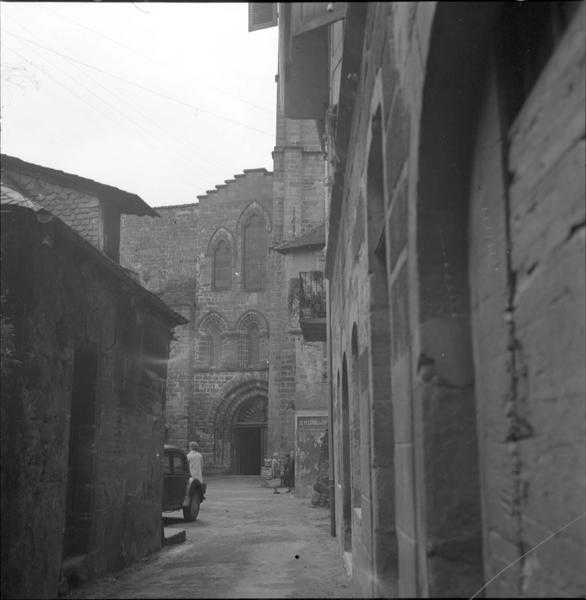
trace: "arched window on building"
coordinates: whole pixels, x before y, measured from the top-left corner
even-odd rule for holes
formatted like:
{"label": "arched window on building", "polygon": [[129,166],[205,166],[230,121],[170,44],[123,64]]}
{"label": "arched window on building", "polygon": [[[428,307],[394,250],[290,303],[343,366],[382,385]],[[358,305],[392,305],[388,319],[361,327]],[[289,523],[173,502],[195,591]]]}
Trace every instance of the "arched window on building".
{"label": "arched window on building", "polygon": [[220,366],[222,357],[221,347],[222,345],[221,334],[219,330],[215,328],[213,328],[208,331],[208,362],[209,366]]}
{"label": "arched window on building", "polygon": [[223,335],[226,329],[226,322],[218,313],[210,313],[204,318],[199,327],[199,341],[200,357],[198,361],[202,366],[219,367],[222,363],[222,351]]}
{"label": "arched window on building", "polygon": [[256,311],[248,311],[241,316],[236,325],[239,335],[239,363],[242,368],[247,368],[251,367],[258,368],[267,358],[268,328],[268,324],[264,316]]}
{"label": "arched window on building", "polygon": [[221,240],[216,247],[213,256],[213,277],[212,286],[214,290],[227,290],[231,288],[232,278],[232,254],[230,246],[227,241]]}
{"label": "arched window on building", "polygon": [[255,365],[259,362],[260,356],[260,334],[258,326],[256,323],[250,323],[246,333],[246,365],[251,366]]}
{"label": "arched window on building", "polygon": [[265,286],[266,257],[267,253],[267,237],[264,219],[259,214],[254,214],[249,217],[243,230],[243,267],[244,289],[251,291],[256,291],[263,290]]}

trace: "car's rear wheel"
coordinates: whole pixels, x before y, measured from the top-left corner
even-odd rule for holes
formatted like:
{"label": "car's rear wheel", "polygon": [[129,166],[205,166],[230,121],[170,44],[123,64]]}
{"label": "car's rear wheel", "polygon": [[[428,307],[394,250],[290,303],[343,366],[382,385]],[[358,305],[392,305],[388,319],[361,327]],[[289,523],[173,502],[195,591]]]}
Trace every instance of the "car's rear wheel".
{"label": "car's rear wheel", "polygon": [[200,505],[200,500],[199,496],[196,491],[191,498],[189,506],[183,508],[184,519],[191,522],[196,520],[199,513]]}

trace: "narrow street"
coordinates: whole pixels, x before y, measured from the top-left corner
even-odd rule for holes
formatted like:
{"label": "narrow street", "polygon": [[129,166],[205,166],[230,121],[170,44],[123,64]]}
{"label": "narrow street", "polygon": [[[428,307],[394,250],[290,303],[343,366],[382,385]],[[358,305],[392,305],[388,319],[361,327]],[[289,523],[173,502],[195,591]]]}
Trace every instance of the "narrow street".
{"label": "narrow street", "polygon": [[309,499],[295,497],[282,491],[276,496],[270,488],[261,487],[260,477],[250,476],[207,478],[208,490],[197,521],[193,523],[184,522],[180,513],[166,513],[164,521],[167,536],[178,530],[186,530],[186,543],[164,547],[159,553],[121,571],[89,582],[71,591],[69,598],[281,598],[352,597],[350,581],[346,574],[336,541],[329,533],[329,513],[327,509],[311,507]]}
{"label": "narrow street", "polygon": [[[586,2],[496,2],[32,2],[0,1],[0,261],[0,599],[213,598],[586,598],[586,101]],[[267,487],[285,482],[296,487],[296,495]]]}

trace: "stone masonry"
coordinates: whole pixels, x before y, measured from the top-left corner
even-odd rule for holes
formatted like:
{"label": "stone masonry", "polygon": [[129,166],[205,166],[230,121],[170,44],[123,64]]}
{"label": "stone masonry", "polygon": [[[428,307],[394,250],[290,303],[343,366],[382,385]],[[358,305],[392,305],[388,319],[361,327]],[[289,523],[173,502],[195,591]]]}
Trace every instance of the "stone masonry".
{"label": "stone masonry", "polygon": [[[317,179],[323,171],[323,158],[314,124],[288,121],[281,117],[274,156],[275,170],[272,174],[263,169],[248,169],[199,197],[196,204],[159,207],[160,220],[123,217],[121,255],[123,264],[137,273],[143,284],[189,320],[189,324],[177,328],[172,348],[167,387],[166,423],[168,428],[167,441],[185,447],[190,440],[197,440],[202,447],[206,472],[260,472],[261,461],[275,452],[288,452],[295,447],[295,408],[326,407],[326,399],[318,391],[324,387],[323,344],[307,343],[307,350],[317,349],[318,362],[298,353],[304,342],[290,333],[289,292],[299,273],[287,274],[283,256],[273,248],[323,223],[323,189]],[[251,221],[263,223],[266,238],[265,279],[259,290],[248,290],[245,280],[245,229]],[[219,289],[215,283],[217,250],[228,247],[229,251],[230,275],[228,284]],[[250,356],[250,343],[256,348]]]}
{"label": "stone masonry", "polygon": [[[183,319],[132,279],[127,272],[57,218],[2,183],[2,485],[2,596],[11,598],[56,597],[61,584],[68,576],[82,580],[120,567],[161,548],[161,515],[162,473],[160,452],[163,444],[166,365],[173,326]],[[11,335],[4,339],[7,324]]]}
{"label": "stone masonry", "polygon": [[[322,68],[301,54],[310,31],[315,37],[326,23],[330,103],[319,117],[327,133],[329,199],[325,271],[329,282],[329,329],[335,489],[336,534],[351,570],[357,596],[418,597],[580,595],[584,592],[586,473],[584,233],[584,61],[586,6],[582,3],[390,3],[348,3],[343,10],[332,6],[317,18],[315,4],[281,11],[282,48],[289,49],[287,71],[278,74],[290,86],[303,79],[298,70]],[[284,90],[285,102],[294,103],[301,90]],[[315,82],[306,95],[321,89]]]}

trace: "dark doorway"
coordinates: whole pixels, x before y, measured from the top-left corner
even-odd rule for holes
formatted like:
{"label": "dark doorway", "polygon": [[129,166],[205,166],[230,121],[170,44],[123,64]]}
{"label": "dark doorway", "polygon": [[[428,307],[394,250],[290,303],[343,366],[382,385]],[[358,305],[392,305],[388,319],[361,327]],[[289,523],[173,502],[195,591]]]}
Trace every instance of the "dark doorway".
{"label": "dark doorway", "polygon": [[97,368],[97,357],[93,352],[76,351],[74,357],[69,444],[68,475],[66,505],[66,519],[63,546],[63,557],[86,553],[90,550],[93,500],[93,478],[95,447],[95,400]]}
{"label": "dark doorway", "polygon": [[262,429],[259,427],[244,427],[235,429],[236,447],[236,462],[238,474],[245,475],[259,475],[263,461],[262,446]]}
{"label": "dark doorway", "polygon": [[260,475],[262,465],[263,465],[266,448],[267,424],[267,397],[259,395],[248,399],[240,406],[234,418],[233,433],[233,469],[235,474],[248,475]]}

